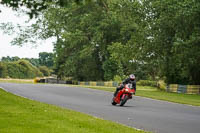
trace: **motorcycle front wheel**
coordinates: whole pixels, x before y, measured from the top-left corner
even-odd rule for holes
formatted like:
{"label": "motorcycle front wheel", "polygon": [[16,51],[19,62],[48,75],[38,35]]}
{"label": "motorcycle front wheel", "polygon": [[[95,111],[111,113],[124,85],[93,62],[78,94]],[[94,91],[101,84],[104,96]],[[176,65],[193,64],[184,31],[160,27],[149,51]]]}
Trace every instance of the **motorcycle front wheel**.
{"label": "motorcycle front wheel", "polygon": [[121,100],[120,105],[121,106],[122,106],[126,103],[129,98],[127,94],[126,96],[125,94],[124,99]]}
{"label": "motorcycle front wheel", "polygon": [[111,103],[112,105],[116,105],[117,104],[114,100],[114,98],[113,98]]}

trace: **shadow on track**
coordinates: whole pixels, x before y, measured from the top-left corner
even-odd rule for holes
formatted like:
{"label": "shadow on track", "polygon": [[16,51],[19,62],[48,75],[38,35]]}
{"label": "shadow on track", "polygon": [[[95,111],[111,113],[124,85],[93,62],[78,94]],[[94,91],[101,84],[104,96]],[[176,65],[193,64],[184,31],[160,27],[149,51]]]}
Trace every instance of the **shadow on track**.
{"label": "shadow on track", "polygon": [[112,105],[108,105],[114,107],[129,108],[133,108],[138,106],[134,105],[136,106],[132,105],[123,105],[125,106],[115,105],[116,106]]}

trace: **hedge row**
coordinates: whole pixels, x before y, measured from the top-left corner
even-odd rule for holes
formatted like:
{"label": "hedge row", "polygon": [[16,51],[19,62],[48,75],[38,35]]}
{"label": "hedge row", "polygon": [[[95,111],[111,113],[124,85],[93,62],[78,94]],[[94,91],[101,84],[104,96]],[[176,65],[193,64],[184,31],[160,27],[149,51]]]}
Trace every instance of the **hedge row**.
{"label": "hedge row", "polygon": [[[50,79],[46,78],[48,79],[39,79],[35,80],[36,84],[37,82],[40,83],[58,83],[59,81],[63,81],[61,82],[67,84],[82,85],[98,86],[102,86],[117,87],[119,85],[120,85],[121,82],[113,81],[87,81],[83,82],[85,81],[66,80],[67,81],[63,80],[54,79]],[[159,87],[158,84],[158,82],[157,81],[141,80],[137,82],[137,85],[146,86]]]}
{"label": "hedge row", "polygon": [[150,86],[155,87],[159,86],[157,84],[157,81],[143,80],[139,80],[137,83],[137,85],[146,86]]}

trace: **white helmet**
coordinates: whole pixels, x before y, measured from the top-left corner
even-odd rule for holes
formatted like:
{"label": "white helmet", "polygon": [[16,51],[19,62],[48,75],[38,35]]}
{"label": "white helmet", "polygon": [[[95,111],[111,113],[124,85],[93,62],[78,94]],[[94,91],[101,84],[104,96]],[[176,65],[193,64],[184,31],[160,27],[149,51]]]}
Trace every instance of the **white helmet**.
{"label": "white helmet", "polygon": [[134,80],[135,79],[135,75],[133,74],[132,74],[128,77],[132,80]]}

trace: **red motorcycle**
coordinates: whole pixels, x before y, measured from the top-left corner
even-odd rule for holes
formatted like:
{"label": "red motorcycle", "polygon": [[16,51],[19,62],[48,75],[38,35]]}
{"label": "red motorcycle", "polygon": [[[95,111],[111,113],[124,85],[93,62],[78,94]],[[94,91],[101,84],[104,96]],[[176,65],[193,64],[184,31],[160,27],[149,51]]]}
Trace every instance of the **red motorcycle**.
{"label": "red motorcycle", "polygon": [[118,94],[114,97],[113,97],[112,101],[112,105],[120,104],[118,105],[122,106],[126,103],[128,99],[132,99],[132,96],[135,92],[135,90],[132,86],[132,84],[126,84],[124,88],[118,92]]}

